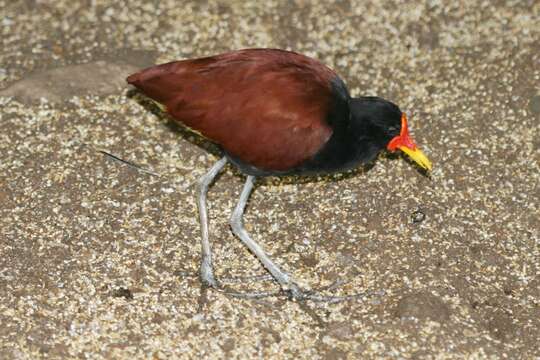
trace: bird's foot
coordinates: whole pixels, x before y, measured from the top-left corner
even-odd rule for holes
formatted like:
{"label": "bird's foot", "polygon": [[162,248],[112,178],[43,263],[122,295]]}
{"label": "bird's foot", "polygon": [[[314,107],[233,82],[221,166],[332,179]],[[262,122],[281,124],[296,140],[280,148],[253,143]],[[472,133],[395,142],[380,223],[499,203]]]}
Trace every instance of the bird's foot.
{"label": "bird's foot", "polygon": [[220,280],[222,284],[223,283],[232,284],[236,283],[255,282],[274,281],[274,279],[270,274],[267,274],[263,275],[254,275],[250,276],[234,277],[224,278]]}
{"label": "bird's foot", "polygon": [[284,295],[290,300],[299,302],[304,301],[311,301],[325,303],[335,303],[352,300],[363,300],[369,297],[380,297],[385,295],[385,291],[367,292],[340,296],[326,295],[322,294],[326,291],[331,291],[345,283],[340,280],[326,287],[316,290],[307,290],[302,288],[293,281],[289,281],[288,283],[281,286],[281,291],[242,292],[231,289],[228,284],[242,284],[250,282],[272,281],[276,280],[269,274],[240,277],[223,278],[218,281],[215,277],[211,268],[201,268],[200,276],[203,286],[207,288],[211,288],[230,296],[245,299],[260,299],[270,297],[280,297]]}

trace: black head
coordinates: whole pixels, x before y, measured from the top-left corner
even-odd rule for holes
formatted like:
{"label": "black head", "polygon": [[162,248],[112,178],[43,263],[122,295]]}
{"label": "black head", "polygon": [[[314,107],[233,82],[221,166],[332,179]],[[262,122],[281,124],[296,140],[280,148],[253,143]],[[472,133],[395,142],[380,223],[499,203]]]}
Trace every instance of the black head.
{"label": "black head", "polygon": [[401,123],[401,112],[396,105],[383,99],[375,97],[363,97],[359,98],[349,98],[345,105],[344,117],[334,116],[341,121],[332,120],[333,135],[317,155],[302,166],[301,171],[315,173],[343,171],[373,160],[380,151],[384,149],[393,138],[400,133]]}
{"label": "black head", "polygon": [[431,171],[432,165],[428,158],[417,148],[409,133],[406,114],[402,113],[398,106],[386,100],[376,97],[360,97],[362,98],[351,99],[350,104],[352,128],[357,132],[359,141],[363,142],[367,144],[368,152],[372,154],[376,153],[385,148],[390,151],[394,151],[398,149],[404,152],[409,156],[422,168]]}
{"label": "black head", "polygon": [[398,149],[405,152],[424,169],[431,170],[431,163],[419,149],[409,135],[406,115],[401,111],[397,105],[378,97],[362,97],[358,98],[350,98],[346,107],[346,120],[331,122],[333,133],[331,138],[315,156],[297,169],[296,173],[317,173],[343,171],[371,161],[384,149],[391,151]]}
{"label": "black head", "polygon": [[369,143],[377,152],[385,148],[391,140],[400,134],[402,113],[398,106],[391,102],[378,97],[362,97],[350,99],[351,122],[359,133],[360,140]]}

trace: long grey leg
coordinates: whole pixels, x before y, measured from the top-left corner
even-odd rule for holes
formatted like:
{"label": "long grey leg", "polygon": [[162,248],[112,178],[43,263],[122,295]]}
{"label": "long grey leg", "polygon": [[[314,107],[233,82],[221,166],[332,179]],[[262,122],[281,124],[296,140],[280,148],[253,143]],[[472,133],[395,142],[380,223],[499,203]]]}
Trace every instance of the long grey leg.
{"label": "long grey leg", "polygon": [[227,162],[226,157],[223,157],[203,176],[199,180],[199,185],[198,208],[199,212],[202,237],[201,236],[202,257],[200,270],[200,274],[203,284],[213,287],[217,287],[217,282],[214,277],[213,272],[212,262],[211,247],[209,242],[208,221],[206,202],[208,189],[210,185],[217,175]]}
{"label": "long grey leg", "polygon": [[[248,176],[240,197],[239,201],[231,216],[230,223],[233,231],[241,240],[257,257],[272,276],[280,285],[283,290],[287,291],[292,298],[298,300],[308,299],[313,301],[336,302],[352,299],[366,298],[366,294],[358,294],[343,296],[323,296],[301,290],[290,276],[276,265],[256,242],[252,240],[246,230],[244,229],[242,219],[249,196],[253,188],[255,176]],[[200,219],[202,238],[201,237],[202,257],[200,272],[202,282],[206,285],[219,289],[218,283],[214,277],[213,272],[211,250],[208,235],[208,221],[206,203],[208,188],[217,175],[227,162],[226,157],[222,157],[204,176],[199,179],[199,189],[198,204]],[[274,293],[240,293],[225,291],[229,295],[245,298],[257,298],[277,295]]]}
{"label": "long grey leg", "polygon": [[281,286],[283,290],[290,291],[293,298],[299,299],[303,297],[303,293],[294,282],[290,276],[279,268],[268,256],[260,246],[255,241],[251,239],[244,227],[242,219],[249,196],[253,188],[255,177],[253,176],[248,176],[236,207],[233,212],[230,221],[231,227],[235,235],[239,237],[240,239],[260,261]]}

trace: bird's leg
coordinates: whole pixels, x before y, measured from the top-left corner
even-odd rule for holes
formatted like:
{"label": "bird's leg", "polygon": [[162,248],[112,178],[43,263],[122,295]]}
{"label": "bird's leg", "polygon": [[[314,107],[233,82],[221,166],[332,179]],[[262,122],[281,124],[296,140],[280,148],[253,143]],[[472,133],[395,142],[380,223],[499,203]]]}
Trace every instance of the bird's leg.
{"label": "bird's leg", "polygon": [[[296,300],[308,300],[326,302],[337,302],[352,299],[366,298],[367,294],[357,294],[345,296],[322,296],[312,292],[304,291],[298,287],[291,277],[274,263],[257,243],[251,239],[245,228],[244,230],[242,219],[249,196],[253,188],[255,176],[248,176],[237,205],[232,214],[230,222],[234,234],[239,237],[244,244],[254,253],[271,275],[280,285],[283,290],[288,293],[290,297]],[[204,285],[212,287],[234,297],[253,299],[279,295],[273,292],[251,293],[242,293],[231,291],[226,288],[220,288],[217,281],[214,276],[213,272],[211,250],[208,234],[208,221],[206,203],[207,192],[210,185],[217,175],[227,162],[225,157],[217,162],[199,181],[199,191],[198,204],[202,236],[201,240],[202,252],[202,258],[200,272],[201,279]],[[266,280],[265,276],[251,277],[251,280]],[[238,278],[231,281],[224,282],[237,282]]]}
{"label": "bird's leg", "polygon": [[217,282],[214,277],[213,272],[211,248],[209,241],[208,220],[206,202],[208,188],[222,168],[224,167],[227,162],[226,157],[223,157],[203,176],[199,180],[199,186],[198,207],[200,219],[201,233],[201,239],[202,257],[200,271],[200,276],[204,285],[213,287],[217,287]]}
{"label": "bird's leg", "polygon": [[292,281],[291,277],[277,266],[268,256],[260,246],[255,241],[251,239],[244,227],[242,219],[249,196],[253,188],[255,177],[253,176],[248,176],[236,207],[233,212],[230,221],[231,227],[235,235],[239,237],[240,239],[261,262],[264,266],[285,291],[289,292],[293,299],[301,299],[305,297],[301,289]]}

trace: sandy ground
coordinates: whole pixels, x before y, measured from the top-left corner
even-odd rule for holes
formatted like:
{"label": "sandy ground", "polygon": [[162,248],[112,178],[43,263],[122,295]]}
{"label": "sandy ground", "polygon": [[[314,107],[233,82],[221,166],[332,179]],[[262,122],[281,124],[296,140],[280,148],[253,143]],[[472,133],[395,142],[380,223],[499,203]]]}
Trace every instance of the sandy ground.
{"label": "sandy ground", "polygon": [[[145,1],[46,1],[0,0],[0,359],[69,358],[293,358],[297,359],[386,358],[540,358],[540,254],[539,245],[540,3],[536,1],[438,1]],[[124,85],[124,76],[141,67],[180,58],[201,56],[244,47],[285,47],[317,57],[337,70],[354,94],[382,95],[415,114],[411,125],[416,139],[435,164],[431,179],[401,157],[382,155],[372,166],[341,176],[312,179],[267,179],[254,191],[245,221],[254,238],[307,289],[332,288],[326,294],[370,293],[365,299],[332,304],[290,302],[282,297],[246,301],[202,288],[197,276],[200,246],[193,182],[217,160],[211,146],[190,135],[144,104]],[[227,221],[244,179],[229,166],[210,192],[211,233],[218,277],[233,278],[266,274],[259,264],[231,233]],[[279,290],[272,281],[229,285],[238,290]],[[148,173],[115,160],[105,152],[140,165]],[[413,221],[416,211],[426,214],[422,222]]]}

